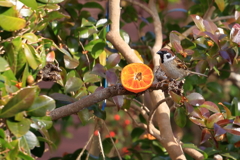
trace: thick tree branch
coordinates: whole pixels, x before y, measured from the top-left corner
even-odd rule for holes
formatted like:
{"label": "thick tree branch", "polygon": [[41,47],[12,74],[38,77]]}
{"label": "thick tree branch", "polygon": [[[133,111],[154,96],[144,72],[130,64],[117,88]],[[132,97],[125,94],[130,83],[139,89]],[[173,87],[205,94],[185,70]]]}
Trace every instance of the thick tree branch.
{"label": "thick tree branch", "polygon": [[[51,115],[52,120],[56,120],[70,115],[78,113],[81,110],[90,106],[94,104],[102,101],[105,99],[107,99],[113,97],[117,95],[133,95],[136,93],[130,92],[128,91],[118,84],[118,85],[111,86],[98,91],[86,97],[75,102],[61,107],[54,110],[50,112],[50,117]],[[153,90],[160,89],[165,91],[168,89],[167,84],[163,85],[152,84],[152,86],[148,89]],[[140,94],[142,93],[138,93],[138,95]]]}

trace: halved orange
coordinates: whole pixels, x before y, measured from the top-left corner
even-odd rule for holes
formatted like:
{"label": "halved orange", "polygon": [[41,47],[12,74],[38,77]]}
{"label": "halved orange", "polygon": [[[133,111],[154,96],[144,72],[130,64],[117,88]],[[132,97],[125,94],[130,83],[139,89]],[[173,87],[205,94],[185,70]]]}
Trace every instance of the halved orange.
{"label": "halved orange", "polygon": [[154,77],[153,73],[151,69],[151,68],[144,64],[140,63],[132,63],[124,67],[121,73],[121,82],[124,88],[129,91],[136,93],[138,93],[144,91],[150,87],[153,81]]}

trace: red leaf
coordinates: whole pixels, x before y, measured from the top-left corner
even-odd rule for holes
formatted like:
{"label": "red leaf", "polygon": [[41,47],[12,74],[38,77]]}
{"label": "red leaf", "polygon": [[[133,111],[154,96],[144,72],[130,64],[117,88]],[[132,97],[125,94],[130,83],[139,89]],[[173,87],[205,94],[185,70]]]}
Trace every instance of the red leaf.
{"label": "red leaf", "polygon": [[240,45],[240,24],[235,24],[232,28],[230,33],[230,37],[232,41],[239,45]]}
{"label": "red leaf", "polygon": [[219,121],[215,124],[221,125],[219,126],[226,125],[232,123],[232,121],[228,119],[224,119]]}
{"label": "red leaf", "polygon": [[184,102],[184,104],[186,108],[188,114],[191,114],[194,110],[193,106],[186,102]]}
{"label": "red leaf", "polygon": [[199,112],[200,111],[202,116],[208,118],[210,115],[210,113],[208,109],[204,108],[199,108]]}
{"label": "red leaf", "polygon": [[206,31],[211,32],[209,33],[215,34],[215,33],[218,29],[216,25],[216,23],[215,25],[212,21],[204,20],[203,19],[203,23],[205,27]]}
{"label": "red leaf", "polygon": [[228,132],[232,134],[234,134],[240,136],[240,127],[236,126],[232,124],[230,124],[224,127],[224,129]]}
{"label": "red leaf", "polygon": [[196,25],[200,31],[205,31],[205,28],[203,24],[203,20],[200,16],[196,15],[191,15],[191,17]]}
{"label": "red leaf", "polygon": [[206,128],[205,127],[202,131],[200,144],[202,144],[206,142],[210,137],[211,139],[211,134],[209,130]]}
{"label": "red leaf", "polygon": [[219,47],[219,38],[218,40],[219,36],[213,34],[207,31],[203,32],[208,36],[209,36],[210,40],[211,38]]}
{"label": "red leaf", "polygon": [[212,115],[208,118],[206,125],[208,128],[213,128],[215,122],[216,124],[217,122],[224,119],[223,115],[221,114],[223,113],[216,113]]}
{"label": "red leaf", "polygon": [[194,117],[190,117],[189,119],[194,123],[200,126],[205,127],[206,127],[204,120],[198,119]]}
{"label": "red leaf", "polygon": [[233,124],[240,126],[240,116],[237,116],[233,122]]}
{"label": "red leaf", "polygon": [[93,73],[104,78],[106,78],[105,72],[106,74],[106,68],[104,67],[100,64],[97,64],[93,67],[92,72]]}
{"label": "red leaf", "polygon": [[192,93],[187,96],[186,97],[189,103],[190,104],[194,106],[198,106],[202,105],[205,101],[202,95],[198,93],[194,92],[195,93]]}
{"label": "red leaf", "polygon": [[211,111],[217,113],[215,112],[220,112],[220,111],[217,105],[214,103],[210,101],[205,101],[200,107],[206,108]]}

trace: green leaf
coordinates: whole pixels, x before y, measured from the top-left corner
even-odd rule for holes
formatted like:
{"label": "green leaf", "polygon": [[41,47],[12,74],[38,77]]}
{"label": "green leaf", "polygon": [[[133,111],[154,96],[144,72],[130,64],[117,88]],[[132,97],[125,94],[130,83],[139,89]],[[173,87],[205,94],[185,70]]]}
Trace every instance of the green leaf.
{"label": "green leaf", "polygon": [[33,104],[27,111],[28,115],[39,117],[41,117],[47,115],[47,112],[49,112],[55,109],[56,105],[55,106],[55,102],[52,98],[45,95],[40,95],[42,96],[37,97]]}
{"label": "green leaf", "polygon": [[[42,20],[40,24],[39,22],[39,26],[43,24],[51,22],[55,20],[65,18],[69,18],[69,16],[63,14],[58,11],[53,11],[47,14],[47,15],[43,17],[43,22]],[[50,1],[52,0],[48,0]]]}
{"label": "green leaf", "polygon": [[26,110],[31,106],[34,101],[35,97],[37,96],[39,92],[39,88],[37,86],[33,86],[33,87],[24,88],[19,91],[13,98],[8,101],[8,102],[3,108],[0,114],[0,118],[8,118],[14,116],[18,113]]}
{"label": "green leaf", "polygon": [[106,111],[101,110],[97,105],[93,105],[87,108],[90,110],[93,110],[94,111],[94,115],[98,117],[99,118],[100,118],[104,120],[106,119]]}
{"label": "green leaf", "polygon": [[179,107],[175,110],[174,117],[175,123],[180,127],[184,127],[186,125],[187,119],[186,117],[184,108],[180,107]]}
{"label": "green leaf", "polygon": [[93,83],[98,82],[101,80],[100,77],[94,74],[91,74],[91,72],[86,72],[83,77],[83,81],[85,82],[89,82]]}
{"label": "green leaf", "polygon": [[30,7],[35,10],[37,9],[37,4],[36,0],[18,0],[20,1],[27,6]]}
{"label": "green leaf", "polygon": [[37,43],[39,40],[37,36],[33,33],[27,33],[22,36],[22,37],[26,39],[27,41],[28,39],[28,43]]}
{"label": "green leaf", "polygon": [[83,83],[81,79],[77,77],[70,77],[67,81],[64,87],[65,92],[68,93],[73,91],[77,91],[78,90],[82,87]]}
{"label": "green leaf", "polygon": [[32,119],[34,123],[32,124],[31,125],[32,128],[39,129],[46,128],[44,129],[49,129],[51,128],[53,123],[50,116],[45,116],[43,117],[34,117],[30,118]]}
{"label": "green leaf", "polygon": [[[108,154],[111,150],[113,148],[113,144],[110,138],[107,138],[103,140],[102,144],[103,146],[103,150],[105,154]],[[112,138],[115,143],[116,138],[113,138],[112,136]]]}
{"label": "green leaf", "polygon": [[90,117],[88,109],[84,109],[80,111],[77,113],[77,114],[82,124],[83,125],[87,125],[85,124],[89,121]]}
{"label": "green leaf", "polygon": [[222,13],[225,8],[225,4],[224,0],[215,0],[215,2],[217,5],[220,11],[221,11]]}
{"label": "green leaf", "polygon": [[131,137],[133,142],[137,141],[141,135],[145,132],[145,130],[141,128],[134,128],[131,133]]}
{"label": "green leaf", "polygon": [[18,154],[19,159],[20,158],[26,160],[34,160],[34,158],[33,158],[29,155],[24,154],[26,153],[20,152]]}
{"label": "green leaf", "polygon": [[20,141],[16,140],[12,140],[14,141],[10,142],[11,146],[13,146],[13,147],[8,153],[6,158],[7,160],[11,160],[16,158],[19,152],[18,143]]}
{"label": "green leaf", "polygon": [[25,118],[25,119],[19,122],[15,122],[8,119],[7,119],[6,123],[7,121],[7,125],[10,130],[16,137],[20,137],[24,135],[29,131],[31,122],[29,119]]}
{"label": "green leaf", "polygon": [[21,137],[20,142],[20,146],[26,149],[27,148],[29,148],[31,150],[35,147],[39,147],[39,142],[36,136],[33,132],[29,131],[25,134],[25,135]]}
{"label": "green leaf", "polygon": [[86,8],[97,8],[101,10],[102,11],[104,11],[104,7],[103,9],[102,5],[98,4],[100,3],[94,2],[88,2],[84,4],[83,7]]}
{"label": "green leaf", "polygon": [[4,59],[5,58],[0,57],[0,72],[3,72],[10,69],[8,62]]}
{"label": "green leaf", "polygon": [[208,89],[214,93],[218,93],[218,94],[222,93],[222,89],[221,85],[216,82],[208,82],[210,83],[206,83],[208,84],[206,85]]}
{"label": "green leaf", "polygon": [[3,129],[1,127],[0,129],[0,138],[5,139],[5,133]]}
{"label": "green leaf", "polygon": [[97,59],[102,52],[103,52],[106,45],[106,43],[104,42],[100,42],[98,43],[93,46],[91,54],[94,59]]}
{"label": "green leaf", "polygon": [[40,57],[39,56],[37,52],[34,47],[25,43],[23,43],[24,47],[24,50],[27,61],[31,68],[35,70],[35,69],[39,68],[38,67],[41,63]]}
{"label": "green leaf", "polygon": [[63,2],[65,0],[36,0],[43,3],[47,3],[48,4],[49,3],[54,4]]}
{"label": "green leaf", "polygon": [[26,26],[26,22],[25,19],[15,17],[3,15],[0,15],[0,28],[1,26],[4,30],[12,32],[10,31],[14,31],[19,30],[25,27]]}

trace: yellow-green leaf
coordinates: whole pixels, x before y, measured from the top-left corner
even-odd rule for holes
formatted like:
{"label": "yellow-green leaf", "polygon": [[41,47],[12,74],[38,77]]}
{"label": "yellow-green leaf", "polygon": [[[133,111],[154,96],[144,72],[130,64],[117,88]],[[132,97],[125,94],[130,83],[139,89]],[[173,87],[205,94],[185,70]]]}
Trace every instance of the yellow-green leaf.
{"label": "yellow-green leaf", "polygon": [[19,30],[25,27],[26,23],[25,19],[15,17],[3,15],[0,15],[0,28],[1,26],[4,30],[9,31],[14,31]]}
{"label": "yellow-green leaf", "polygon": [[224,0],[215,0],[215,2],[217,5],[220,11],[221,11],[222,13],[225,8],[225,4]]}

